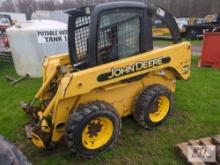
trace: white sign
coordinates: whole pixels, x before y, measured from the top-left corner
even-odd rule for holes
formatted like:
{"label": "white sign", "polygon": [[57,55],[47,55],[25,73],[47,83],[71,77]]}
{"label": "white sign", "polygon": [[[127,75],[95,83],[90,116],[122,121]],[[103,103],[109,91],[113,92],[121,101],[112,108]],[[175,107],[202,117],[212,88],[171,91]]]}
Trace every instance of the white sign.
{"label": "white sign", "polygon": [[157,10],[157,14],[161,16],[162,17],[166,16],[165,15],[165,11],[163,9],[159,8]]}
{"label": "white sign", "polygon": [[37,31],[37,37],[38,43],[52,43],[67,42],[67,30],[50,30],[48,31]]}

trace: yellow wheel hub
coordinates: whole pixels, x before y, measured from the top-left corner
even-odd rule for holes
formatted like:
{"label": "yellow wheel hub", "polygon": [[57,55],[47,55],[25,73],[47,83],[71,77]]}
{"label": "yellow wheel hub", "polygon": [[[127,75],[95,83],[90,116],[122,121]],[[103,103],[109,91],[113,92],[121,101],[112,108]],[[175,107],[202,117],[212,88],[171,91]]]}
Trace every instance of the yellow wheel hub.
{"label": "yellow wheel hub", "polygon": [[82,134],[82,143],[84,146],[85,147],[89,149],[97,149],[101,147],[107,143],[112,136],[114,127],[112,122],[109,118],[105,117],[98,117],[90,121],[85,127]]}
{"label": "yellow wheel hub", "polygon": [[162,121],[167,115],[169,111],[170,106],[170,102],[168,98],[169,97],[164,96],[160,96],[157,101],[156,110],[152,113],[149,114],[149,117],[151,121],[156,123]]}

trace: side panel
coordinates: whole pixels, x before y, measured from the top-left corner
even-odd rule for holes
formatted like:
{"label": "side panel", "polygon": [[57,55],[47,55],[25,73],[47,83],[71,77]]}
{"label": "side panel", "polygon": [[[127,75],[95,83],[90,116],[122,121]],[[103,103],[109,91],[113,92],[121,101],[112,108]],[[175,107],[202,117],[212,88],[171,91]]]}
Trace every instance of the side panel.
{"label": "side panel", "polygon": [[79,101],[79,104],[81,104],[96,100],[102,100],[107,102],[113,105],[116,110],[117,110],[118,114],[122,117],[130,114],[133,107],[133,103],[140,90],[143,89],[143,85],[141,80],[130,83],[113,84],[103,87],[99,88],[87,94],[83,95]]}
{"label": "side panel", "polygon": [[158,74],[151,74],[141,79],[143,80],[135,81],[130,83],[116,84],[111,84],[111,85],[99,88],[87,94],[81,96],[80,101],[79,99],[79,104],[81,104],[96,100],[102,100],[112,104],[115,108],[121,117],[124,117],[131,114],[133,111],[135,103],[137,97],[143,89],[147,86],[154,84],[160,84],[167,87],[168,88],[172,91],[174,92],[175,90],[175,85],[176,83],[175,78],[170,80],[165,77],[163,77]]}
{"label": "side panel", "polygon": [[[67,87],[64,92],[64,98],[72,97],[75,96],[85,94],[97,88],[114,83],[120,82],[121,80],[125,80],[133,77],[149,73],[153,71],[162,70],[162,69],[171,68],[176,74],[177,78],[186,80],[190,78],[191,55],[191,45],[187,42],[177,44],[161,49],[155,50],[128,58],[109,63],[88,69],[74,73],[72,74],[73,78]],[[58,90],[62,90],[63,88],[61,85]]]}

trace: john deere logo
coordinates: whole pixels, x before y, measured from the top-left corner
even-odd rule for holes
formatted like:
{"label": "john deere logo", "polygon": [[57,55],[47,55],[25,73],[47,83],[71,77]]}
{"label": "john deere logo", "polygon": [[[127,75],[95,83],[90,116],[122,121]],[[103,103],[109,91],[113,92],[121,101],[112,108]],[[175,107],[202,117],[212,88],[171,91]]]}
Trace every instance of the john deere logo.
{"label": "john deere logo", "polygon": [[137,62],[134,64],[123,67],[117,68],[112,68],[110,72],[105,73],[98,76],[97,80],[100,82],[115,78],[126,75],[136,72],[151,68],[153,67],[162,65],[170,62],[170,57],[161,57],[153,59],[152,59],[145,61],[141,61]]}

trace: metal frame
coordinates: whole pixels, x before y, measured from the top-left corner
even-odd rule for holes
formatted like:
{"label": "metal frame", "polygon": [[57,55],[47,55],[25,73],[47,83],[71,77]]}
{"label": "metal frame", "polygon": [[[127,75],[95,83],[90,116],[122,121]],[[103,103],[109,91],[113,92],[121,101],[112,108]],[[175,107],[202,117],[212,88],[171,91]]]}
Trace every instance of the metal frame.
{"label": "metal frame", "polygon": [[174,18],[168,11],[163,8],[159,7],[161,6],[151,4],[147,6],[147,10],[149,15],[154,16],[161,20],[168,28],[170,31],[172,38],[172,40],[174,44],[178,43],[182,41],[181,36],[181,34],[177,24]]}
{"label": "metal frame", "polygon": [[[159,19],[166,24],[170,31],[172,36],[173,43],[177,43],[181,42],[181,35],[178,27],[175,20],[170,13],[158,6],[154,5],[147,5],[143,3],[126,1],[120,2],[113,2],[101,4],[94,6],[89,6],[83,7],[76,9],[72,9],[65,12],[69,14],[68,33],[69,33],[68,38],[68,42],[69,48],[70,58],[74,67],[79,68],[84,68],[93,67],[99,65],[97,58],[97,31],[100,20],[101,14],[114,11],[115,12],[126,11],[139,12],[141,17],[140,32],[141,33],[140,38],[140,53],[144,53],[153,49],[152,26],[152,16],[156,16]],[[76,51],[75,42],[75,22],[77,17],[82,16],[87,16],[90,15],[89,34],[87,48],[87,59],[76,63],[77,59],[76,55]],[[89,13],[86,13],[86,8],[89,8]],[[161,15],[160,11],[165,13]]]}
{"label": "metal frame", "polygon": [[140,53],[142,53],[153,49],[152,37],[151,39],[147,38],[152,35],[152,31],[146,29],[152,29],[146,27],[151,27],[152,22],[146,11],[146,6],[144,3],[130,2],[114,2],[116,3],[111,3],[109,6],[109,3],[101,4],[97,5],[91,15],[91,19],[90,26],[89,31],[90,29],[89,39],[89,43],[88,47],[89,55],[88,57],[89,67],[92,67],[97,65],[97,56],[96,58],[97,50],[97,40],[96,35],[97,37],[97,31],[100,19],[102,13],[113,11],[117,12],[122,11],[131,11],[140,12],[142,16],[141,21],[141,27],[140,32],[141,30],[140,43]]}
{"label": "metal frame", "polygon": [[[89,16],[89,15],[85,13],[85,8],[87,7],[82,7],[80,8],[67,10],[67,11],[65,12],[69,14],[68,27],[68,44],[70,56],[71,61],[73,65],[76,64],[77,66],[76,61],[77,61],[76,54],[76,47],[74,46],[75,44],[75,28],[76,30],[75,23],[76,19],[81,16]],[[94,7],[95,6],[89,6],[89,9],[92,11]]]}

